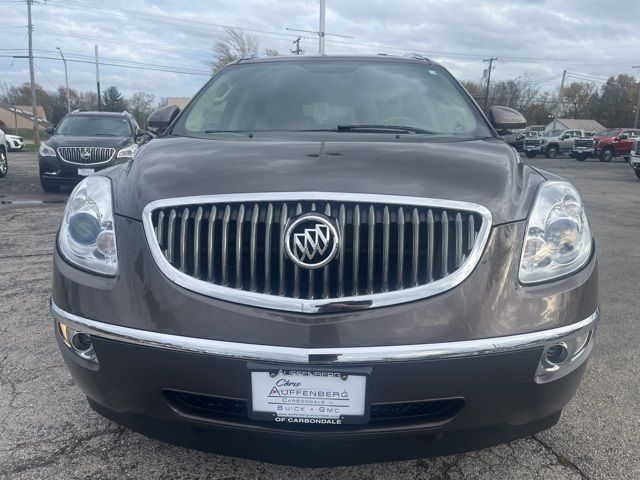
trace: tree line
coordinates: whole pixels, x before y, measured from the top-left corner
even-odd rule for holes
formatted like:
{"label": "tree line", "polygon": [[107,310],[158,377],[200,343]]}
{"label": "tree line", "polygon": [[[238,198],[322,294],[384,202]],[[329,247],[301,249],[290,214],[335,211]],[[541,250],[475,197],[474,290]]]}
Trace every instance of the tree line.
{"label": "tree line", "polygon": [[[116,86],[110,86],[101,93],[102,110],[113,112],[129,111],[136,119],[140,125],[145,125],[148,116],[154,108],[153,102],[156,96],[143,92],[137,92],[126,98]],[[52,91],[46,90],[40,85],[36,83],[36,96],[37,104],[43,107],[46,117],[51,123],[56,124],[67,114],[67,98],[66,89],[63,85]],[[18,86],[0,86],[0,102],[12,106],[31,106],[31,97],[30,84],[26,82]],[[69,103],[72,111],[77,109],[92,111],[98,110],[98,97],[96,91],[80,91],[69,88]]]}
{"label": "tree line", "polygon": [[[581,81],[571,82],[565,85],[557,118],[593,119],[609,128],[634,126],[636,104],[640,86],[631,75],[624,74],[610,77],[599,86],[595,82]],[[523,77],[494,83],[489,87],[488,106],[497,105],[509,106],[523,113],[529,124],[546,124],[553,119],[558,101],[559,92],[542,92],[540,86],[530,80],[530,74]],[[462,81],[463,85],[480,105],[483,105],[486,93],[486,82]]]}

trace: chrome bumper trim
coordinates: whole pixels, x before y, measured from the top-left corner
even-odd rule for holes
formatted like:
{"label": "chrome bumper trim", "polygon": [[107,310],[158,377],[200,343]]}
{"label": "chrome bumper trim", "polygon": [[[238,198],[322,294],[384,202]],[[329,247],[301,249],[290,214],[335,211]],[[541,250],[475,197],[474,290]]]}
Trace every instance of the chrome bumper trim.
{"label": "chrome bumper trim", "polygon": [[599,310],[580,322],[557,328],[524,334],[473,340],[413,345],[330,348],[303,348],[237,343],[180,336],[130,328],[91,320],[66,312],[51,301],[51,311],[55,320],[94,336],[137,345],[160,348],[188,353],[195,353],[243,359],[302,364],[340,364],[422,360],[483,355],[542,347],[583,331],[594,329],[599,319]]}

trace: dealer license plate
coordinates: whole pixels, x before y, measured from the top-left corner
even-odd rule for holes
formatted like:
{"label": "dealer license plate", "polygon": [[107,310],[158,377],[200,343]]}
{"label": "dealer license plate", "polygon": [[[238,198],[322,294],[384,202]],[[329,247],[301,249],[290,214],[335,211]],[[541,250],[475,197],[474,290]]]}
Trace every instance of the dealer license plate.
{"label": "dealer license plate", "polygon": [[252,393],[250,415],[254,419],[275,421],[280,423],[299,424],[325,424],[364,423],[368,421],[367,394],[367,375],[325,370],[276,369],[274,370],[254,370],[250,371]]}
{"label": "dealer license plate", "polygon": [[78,175],[83,176],[87,176],[91,175],[95,173],[95,169],[89,168],[79,168],[78,171]]}

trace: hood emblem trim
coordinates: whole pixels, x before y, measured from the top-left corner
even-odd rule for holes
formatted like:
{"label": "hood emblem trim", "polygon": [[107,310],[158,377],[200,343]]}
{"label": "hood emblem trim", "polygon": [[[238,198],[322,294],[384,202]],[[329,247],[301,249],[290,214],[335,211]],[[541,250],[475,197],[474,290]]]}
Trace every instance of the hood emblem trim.
{"label": "hood emblem trim", "polygon": [[288,257],[298,266],[309,269],[316,269],[324,266],[333,260],[338,252],[338,247],[340,241],[338,231],[329,219],[323,215],[313,213],[309,213],[292,219],[285,230],[285,247]]}

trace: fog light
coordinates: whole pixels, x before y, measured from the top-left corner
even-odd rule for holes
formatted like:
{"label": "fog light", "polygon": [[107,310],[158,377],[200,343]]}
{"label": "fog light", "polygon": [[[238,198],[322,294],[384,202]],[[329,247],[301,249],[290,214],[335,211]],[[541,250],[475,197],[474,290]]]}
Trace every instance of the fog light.
{"label": "fog light", "polygon": [[73,348],[78,351],[85,352],[92,348],[92,345],[90,336],[84,333],[79,332],[75,332],[71,339],[71,343]]}
{"label": "fog light", "polygon": [[63,341],[70,351],[74,353],[81,358],[90,362],[97,364],[98,360],[93,345],[92,340],[90,335],[83,332],[78,331],[71,327],[59,322],[58,325],[58,330]]}
{"label": "fog light", "polygon": [[554,365],[559,365],[565,362],[568,358],[569,354],[567,346],[565,343],[561,343],[550,346],[546,351],[546,360],[550,363]]}

